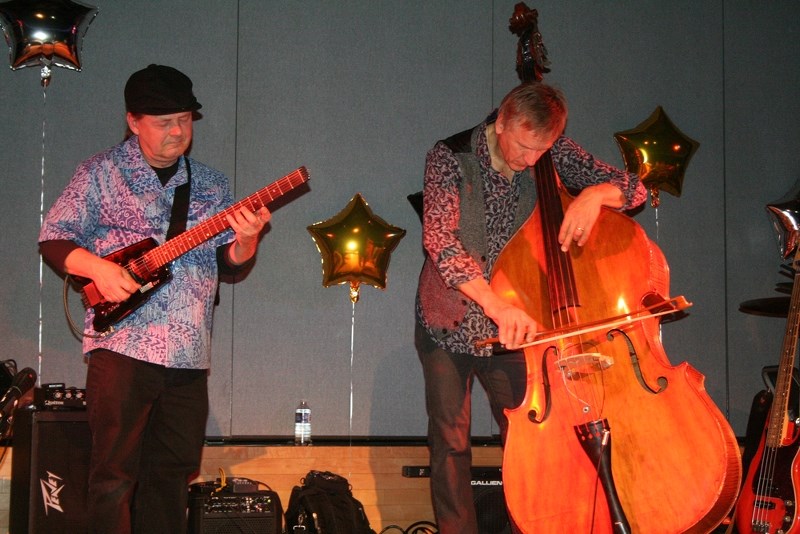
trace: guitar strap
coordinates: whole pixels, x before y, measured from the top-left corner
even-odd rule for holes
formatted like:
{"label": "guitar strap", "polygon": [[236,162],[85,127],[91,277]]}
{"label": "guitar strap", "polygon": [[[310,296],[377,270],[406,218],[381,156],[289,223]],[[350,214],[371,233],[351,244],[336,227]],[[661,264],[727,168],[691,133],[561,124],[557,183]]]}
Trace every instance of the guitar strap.
{"label": "guitar strap", "polygon": [[[184,159],[186,166],[187,180],[185,184],[178,186],[175,191],[170,219],[170,223],[166,237],[166,241],[182,233],[186,230],[188,215],[188,210],[191,182],[191,170],[188,158],[184,155]],[[219,287],[217,287],[214,303],[215,307],[220,302]]]}
{"label": "guitar strap", "polygon": [[166,241],[180,234],[186,230],[190,192],[191,178],[191,171],[188,158],[184,156],[185,166],[186,164],[187,181],[176,188],[174,196],[170,219],[170,223],[166,237]]}

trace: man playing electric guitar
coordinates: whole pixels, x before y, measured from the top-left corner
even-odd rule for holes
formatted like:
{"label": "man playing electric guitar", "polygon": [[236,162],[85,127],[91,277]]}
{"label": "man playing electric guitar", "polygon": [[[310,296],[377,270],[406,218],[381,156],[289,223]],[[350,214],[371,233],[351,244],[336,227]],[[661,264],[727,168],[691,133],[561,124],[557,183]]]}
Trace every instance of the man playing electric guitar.
{"label": "man playing electric guitar", "polygon": [[[254,259],[262,230],[271,217],[268,209],[240,207],[225,215],[226,229],[173,261],[170,267],[173,278],[105,334],[84,337],[83,349],[89,362],[86,386],[88,415],[93,444],[89,477],[88,520],[91,532],[123,533],[186,532],[187,481],[199,467],[208,411],[207,371],[210,366],[212,316],[219,270],[237,270]],[[226,176],[184,155],[192,142],[192,127],[200,105],[193,93],[191,80],[177,69],[153,64],[130,76],[125,88],[126,119],[131,135],[125,141],[83,162],[46,216],[39,238],[41,255],[55,269],[90,280],[99,298],[106,302],[124,302],[139,290],[143,280],[121,265],[103,257],[149,237],[161,243],[176,230],[194,226],[232,205],[232,196]],[[87,310],[86,326],[91,329],[94,310]]]}

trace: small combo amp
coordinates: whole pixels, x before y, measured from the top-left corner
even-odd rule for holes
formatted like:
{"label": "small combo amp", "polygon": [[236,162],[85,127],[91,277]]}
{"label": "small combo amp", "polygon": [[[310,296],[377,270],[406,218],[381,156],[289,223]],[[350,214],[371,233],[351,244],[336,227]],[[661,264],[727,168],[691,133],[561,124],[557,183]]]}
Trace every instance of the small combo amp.
{"label": "small combo amp", "polygon": [[[476,512],[479,534],[512,534],[511,522],[507,513],[505,497],[503,489],[502,472],[500,467],[490,466],[472,466],[471,471],[471,483],[473,491],[473,501]],[[430,466],[403,466],[402,476],[413,478],[430,477]]]}
{"label": "small combo amp", "polygon": [[259,483],[247,479],[229,478],[225,486],[220,486],[219,482],[201,482],[190,485],[189,492],[188,534],[238,534],[244,532],[256,532],[266,534],[282,534],[283,511],[278,494],[270,490],[258,490]]}
{"label": "small combo amp", "polygon": [[48,383],[34,389],[34,403],[37,408],[45,410],[81,410],[86,408],[86,390],[73,387],[67,387],[62,383]]}

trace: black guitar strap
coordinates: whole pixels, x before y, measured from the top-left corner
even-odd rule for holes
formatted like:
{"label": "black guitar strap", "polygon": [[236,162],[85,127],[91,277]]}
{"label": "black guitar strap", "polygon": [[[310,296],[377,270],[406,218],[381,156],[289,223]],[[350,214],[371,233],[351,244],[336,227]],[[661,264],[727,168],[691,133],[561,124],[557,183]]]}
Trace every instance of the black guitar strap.
{"label": "black guitar strap", "polygon": [[188,158],[184,156],[184,160],[186,165],[187,181],[176,188],[172,208],[170,219],[170,225],[167,232],[166,241],[180,234],[186,230],[187,223],[191,181],[191,171]]}

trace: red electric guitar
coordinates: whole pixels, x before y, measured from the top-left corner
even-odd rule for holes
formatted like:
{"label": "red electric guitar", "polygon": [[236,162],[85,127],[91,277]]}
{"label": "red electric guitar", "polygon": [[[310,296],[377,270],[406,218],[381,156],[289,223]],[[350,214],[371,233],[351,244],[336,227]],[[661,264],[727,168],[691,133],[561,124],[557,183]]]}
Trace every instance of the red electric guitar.
{"label": "red electric guitar", "polygon": [[115,324],[144,304],[157,288],[172,278],[168,263],[230,227],[226,219],[227,215],[242,207],[255,211],[293,189],[308,181],[308,173],[305,167],[300,167],[291,173],[173,238],[160,245],[151,237],[105,256],[105,258],[125,267],[136,280],[141,284],[141,288],[125,301],[118,303],[105,301],[93,281],[79,278],[84,306],[94,308],[95,316],[92,327],[99,332],[106,332]]}
{"label": "red electric guitar", "polygon": [[739,534],[800,534],[800,511],[797,506],[798,488],[800,481],[800,466],[798,462],[798,449],[800,433],[797,421],[788,420],[790,394],[800,323],[800,246],[794,255],[793,266],[795,271],[793,287],[781,357],[775,382],[775,390],[765,427],[758,449],[751,462],[740,495],[735,514],[735,523]]}

